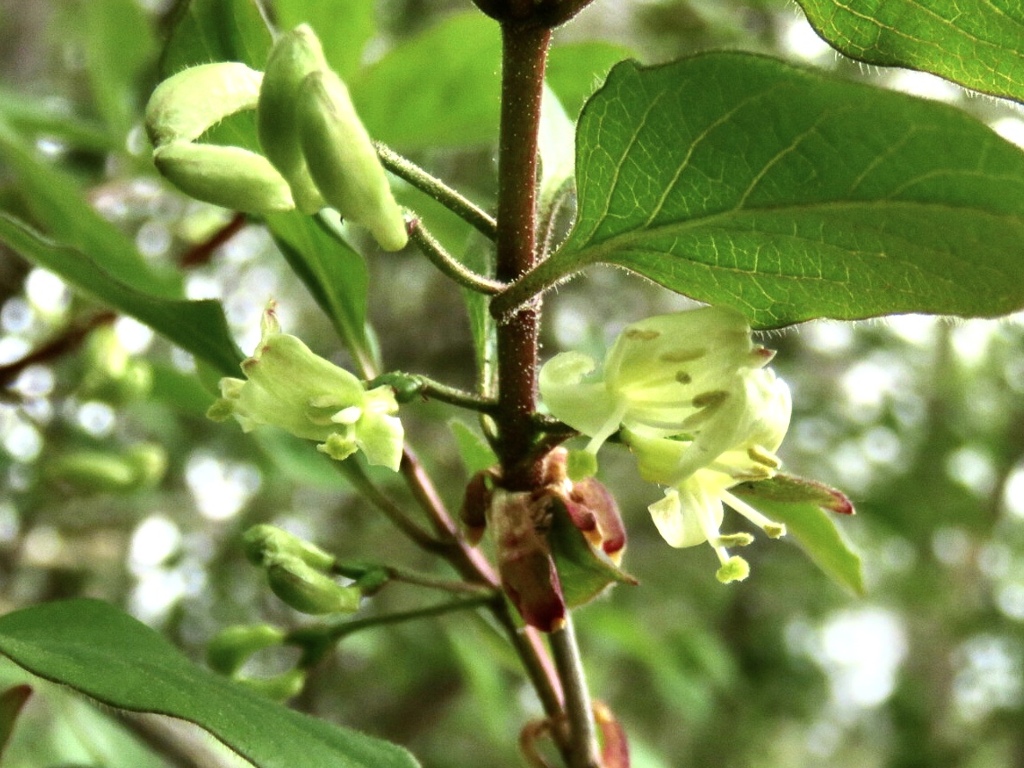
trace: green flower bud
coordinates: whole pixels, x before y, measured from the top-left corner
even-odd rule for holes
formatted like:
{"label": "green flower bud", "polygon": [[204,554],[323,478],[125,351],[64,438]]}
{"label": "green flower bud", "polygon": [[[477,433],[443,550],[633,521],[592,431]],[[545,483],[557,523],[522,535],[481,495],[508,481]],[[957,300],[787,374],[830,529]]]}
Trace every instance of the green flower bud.
{"label": "green flower bud", "polygon": [[153,154],[154,163],[160,172],[179,189],[194,198],[226,208],[249,213],[266,213],[291,210],[294,205],[289,185],[267,159],[262,156],[239,147],[176,142],[158,147]]}
{"label": "green flower bud", "polygon": [[311,73],[328,69],[320,43],[312,29],[304,24],[284,35],[275,43],[268,60],[259,96],[257,111],[257,126],[260,144],[268,158],[289,183],[298,208],[304,213],[312,214],[324,207],[325,203],[310,174],[300,144],[297,114],[297,96],[303,79]]}
{"label": "green flower bud", "polygon": [[282,555],[296,557],[312,568],[324,572],[329,571],[334,565],[336,558],[315,545],[277,527],[267,524],[260,524],[248,529],[243,536],[243,546],[247,557],[254,565],[263,566]]}
{"label": "green flower bud", "polygon": [[190,142],[197,138],[213,125],[232,114],[256,107],[262,74],[241,63],[233,62],[217,62],[192,67],[176,73],[159,84],[153,92],[146,107],[145,121],[148,134],[155,147],[174,142]]}
{"label": "green flower bud", "polygon": [[343,587],[321,572],[311,567],[298,557],[280,553],[265,563],[269,586],[276,596],[295,610],[308,614],[351,613],[359,609],[361,593],[357,587]]}
{"label": "green flower bud", "polygon": [[51,459],[45,466],[43,477],[71,487],[82,492],[111,493],[127,493],[153,487],[161,480],[166,469],[166,454],[160,446],[153,444],[139,444],[121,452],[90,450],[73,451]]}
{"label": "green flower bud", "polygon": [[244,677],[236,678],[235,681],[252,691],[274,701],[283,702],[301,693],[306,681],[306,670],[294,669],[285,673],[267,678],[256,678]]}
{"label": "green flower bud", "polygon": [[252,655],[261,650],[281,645],[285,635],[280,629],[269,625],[237,625],[225,628],[216,635],[207,646],[207,663],[213,670],[226,675],[234,675]]}
{"label": "green flower bud", "polygon": [[303,81],[299,92],[298,115],[301,144],[312,176],[324,198],[346,219],[368,228],[384,251],[398,251],[407,244],[408,238],[401,210],[392,196],[385,173],[368,134],[356,113],[345,85],[332,70],[311,73]]}
{"label": "green flower bud", "polygon": [[108,325],[97,329],[90,335],[85,358],[85,369],[78,391],[79,396],[88,399],[97,399],[117,405],[140,399],[149,393],[152,383],[152,370],[147,361],[132,357],[119,341],[113,328]]}

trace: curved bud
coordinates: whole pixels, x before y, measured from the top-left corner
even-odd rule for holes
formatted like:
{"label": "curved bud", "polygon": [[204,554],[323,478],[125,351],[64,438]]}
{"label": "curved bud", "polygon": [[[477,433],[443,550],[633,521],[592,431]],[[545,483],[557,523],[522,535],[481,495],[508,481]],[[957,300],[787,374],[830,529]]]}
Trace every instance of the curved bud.
{"label": "curved bud", "polygon": [[261,650],[281,645],[286,635],[283,631],[270,625],[237,625],[228,627],[219,632],[208,644],[206,653],[208,665],[214,670],[225,675],[234,675],[252,655]]}
{"label": "curved bud", "polygon": [[241,63],[235,62],[217,62],[193,67],[181,71],[164,80],[155,88],[146,107],[145,122],[148,135],[155,147],[174,142],[190,142],[197,138],[213,125],[232,114],[256,107],[263,74]]}
{"label": "curved bud", "polygon": [[313,569],[324,572],[328,571],[334,566],[336,558],[320,548],[284,530],[268,524],[259,524],[247,530],[242,537],[244,550],[247,557],[254,565],[262,566],[273,562],[275,558],[283,555],[297,558]]}
{"label": "curved bud", "polygon": [[269,586],[276,596],[299,612],[316,615],[334,613],[353,613],[360,607],[361,591],[355,587],[343,587],[321,572],[314,569],[297,557],[286,555],[278,555],[266,564]]}
{"label": "curved bud", "polygon": [[134,469],[138,488],[151,488],[156,486],[163,478],[166,472],[168,461],[167,451],[160,445],[155,443],[140,443],[130,447],[126,453],[126,459]]}
{"label": "curved bud", "polygon": [[52,458],[46,463],[43,474],[46,479],[68,485],[82,492],[128,492],[134,490],[137,485],[136,469],[127,457],[115,453],[91,450],[80,450]]}
{"label": "curved bud", "polygon": [[162,175],[182,191],[194,198],[226,208],[249,213],[266,213],[291,210],[294,204],[289,185],[267,159],[257,154],[239,147],[176,142],[158,147],[153,154],[154,163]]}
{"label": "curved bud", "polygon": [[302,691],[306,680],[306,671],[301,669],[294,669],[282,674],[267,678],[238,677],[234,681],[258,694],[274,701],[283,702],[296,696]]}
{"label": "curved bud", "polygon": [[259,95],[257,110],[257,127],[260,144],[267,157],[289,183],[298,208],[305,214],[314,214],[326,204],[310,175],[301,147],[297,116],[297,97],[302,80],[311,73],[328,69],[319,40],[308,25],[303,24],[282,36],[275,44],[268,59]]}
{"label": "curved bud", "polygon": [[408,238],[402,212],[393,197],[385,174],[369,136],[355,111],[345,84],[330,69],[309,74],[303,81],[299,92],[298,115],[301,145],[311,174],[323,197],[346,219],[368,228],[383,250],[398,251],[407,244]]}

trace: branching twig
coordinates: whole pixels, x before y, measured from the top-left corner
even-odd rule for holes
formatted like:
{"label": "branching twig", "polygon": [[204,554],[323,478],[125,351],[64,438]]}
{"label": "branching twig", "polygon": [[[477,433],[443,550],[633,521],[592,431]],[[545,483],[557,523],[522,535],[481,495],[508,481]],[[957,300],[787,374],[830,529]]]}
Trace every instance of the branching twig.
{"label": "branching twig", "polygon": [[407,228],[410,238],[437,268],[444,274],[460,285],[470,290],[487,295],[494,295],[500,293],[507,287],[505,284],[476,273],[452,257],[436,239],[432,237],[416,217],[407,221]]}

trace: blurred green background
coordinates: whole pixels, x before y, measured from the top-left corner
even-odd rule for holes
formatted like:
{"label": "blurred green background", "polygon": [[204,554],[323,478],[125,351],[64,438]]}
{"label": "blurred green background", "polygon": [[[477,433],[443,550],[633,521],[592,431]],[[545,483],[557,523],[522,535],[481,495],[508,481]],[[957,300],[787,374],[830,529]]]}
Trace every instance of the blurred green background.
{"label": "blurred green background", "polygon": [[[813,323],[761,339],[779,352],[773,366],[794,390],[795,418],[781,454],[789,471],[835,484],[852,496],[859,515],[837,522],[864,558],[867,595],[852,596],[830,582],[791,544],[762,538],[746,552],[753,576],[741,585],[722,586],[714,579],[715,557],[705,549],[673,551],[660,540],[644,508],[659,496],[612,447],[601,471],[618,498],[631,533],[625,565],[642,583],[614,590],[576,615],[592,692],[611,706],[629,731],[636,768],[736,767],[983,768],[1024,765],[1024,318],[961,322],[909,316],[855,324]],[[274,522],[352,559],[386,553],[397,563],[426,570],[434,567],[333,474],[322,474],[288,443],[253,437],[203,418],[210,400],[191,359],[131,320],[112,317],[7,250],[0,254],[0,611],[76,594],[109,599],[161,631],[198,660],[209,637],[226,624],[260,620],[294,628],[305,620],[276,601],[240,553],[238,534],[256,522]],[[220,298],[242,350],[253,349],[261,308],[270,295],[279,300],[284,327],[336,361],[345,359],[333,332],[262,228],[239,221],[226,242],[207,252],[196,247],[231,221],[226,213],[184,199],[155,176],[139,120],[176,4],[154,0],[0,0],[0,125],[81,186],[91,205],[128,237],[154,267],[182,272],[189,298]],[[315,674],[294,706],[405,744],[428,766],[512,767],[518,729],[540,711],[511,654],[487,624],[467,614],[356,633]],[[654,63],[715,46],[761,51],[954,103],[1022,142],[1024,119],[1006,107],[920,73],[863,68],[839,57],[816,37],[793,4],[779,0],[598,0],[555,38],[569,53],[551,62],[573,114],[616,56]],[[118,718],[46,683],[38,686],[3,761],[4,768],[237,765],[193,732],[176,736],[160,721]],[[421,258],[371,253],[371,315],[386,365],[471,387],[474,356],[460,293]],[[686,305],[679,297],[612,269],[597,268],[547,298],[544,357],[566,348],[599,351],[627,321]],[[489,111],[447,134],[444,117],[385,101],[366,121],[397,137],[398,148],[487,206],[493,202],[494,153]],[[416,404],[402,411],[411,437],[453,508],[466,478],[445,406]],[[376,3],[364,65],[418,33],[472,9],[468,0],[388,0]],[[24,182],[0,153],[0,208],[34,220]],[[441,237],[467,255],[481,247],[460,225],[409,195]],[[374,599],[372,610],[387,611],[423,604],[413,588],[393,587]],[[472,75],[496,83],[491,38],[459,40],[482,51]],[[254,675],[284,669],[291,659],[268,655],[253,662]],[[1,663],[0,688],[26,677]]]}

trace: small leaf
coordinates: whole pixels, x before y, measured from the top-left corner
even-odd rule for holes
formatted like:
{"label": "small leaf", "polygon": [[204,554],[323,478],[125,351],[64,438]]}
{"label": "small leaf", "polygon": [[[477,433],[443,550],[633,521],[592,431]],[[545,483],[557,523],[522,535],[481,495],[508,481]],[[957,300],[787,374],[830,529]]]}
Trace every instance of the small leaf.
{"label": "small leaf", "polygon": [[755,501],[757,509],[772,519],[786,525],[788,537],[793,537],[815,565],[833,581],[857,595],[863,595],[865,590],[860,557],[843,537],[829,513],[812,503],[791,503],[759,498]]}
{"label": "small leaf", "polygon": [[919,0],[902,3],[883,2],[851,3],[838,0],[798,0],[812,25],[823,38],[847,56],[873,64],[906,67],[933,73],[975,90],[1024,102],[1024,6],[1017,0],[971,0],[956,2],[945,0]]}
{"label": "small leaf", "polygon": [[567,512],[558,504],[553,504],[552,524],[548,539],[556,564],[566,606],[573,607],[587,603],[599,595],[611,584],[622,583],[634,585],[638,583],[635,578],[617,566],[605,555],[596,551],[587,541],[582,532],[574,526]]}
{"label": "small leaf", "polygon": [[295,768],[299,766],[336,766],[340,768],[415,768],[419,763],[402,748],[285,708],[193,664],[157,633],[114,607],[100,601],[81,599],[46,603],[0,617],[0,652],[33,674],[68,686],[112,707],[137,712],[154,712],[194,722],[258,768]]}
{"label": "small leaf", "polygon": [[220,303],[212,300],[190,301],[163,298],[144,293],[116,278],[101,265],[80,251],[49,240],[14,218],[0,213],[0,240],[25,258],[55,273],[81,292],[145,323],[185,350],[204,360],[226,375],[237,375],[243,356],[232,339]]}
{"label": "small leaf", "polygon": [[180,5],[176,16],[172,21],[172,31],[160,60],[160,71],[163,78],[194,65],[222,61],[235,61],[244,63],[257,70],[262,70],[270,50],[272,39],[256,0],[188,0]]}
{"label": "small leaf", "polygon": [[317,303],[329,318],[349,352],[357,360],[369,361],[369,346],[366,334],[366,319],[369,277],[365,260],[338,236],[330,233],[315,219],[296,212],[268,215],[266,220],[271,233],[292,269],[304,283]]}
{"label": "small leaf", "polygon": [[1019,278],[1024,249],[1024,153],[973,118],[952,107],[829,77],[764,57],[741,53],[710,53],[647,69],[629,61],[618,65],[584,109],[577,131],[578,221],[563,247],[494,303],[493,311],[502,313],[590,264],[601,262],[623,266],[693,299],[740,309],[756,328],[772,328],[819,317],[853,319],[908,311],[990,318],[1024,308],[1024,283]]}

